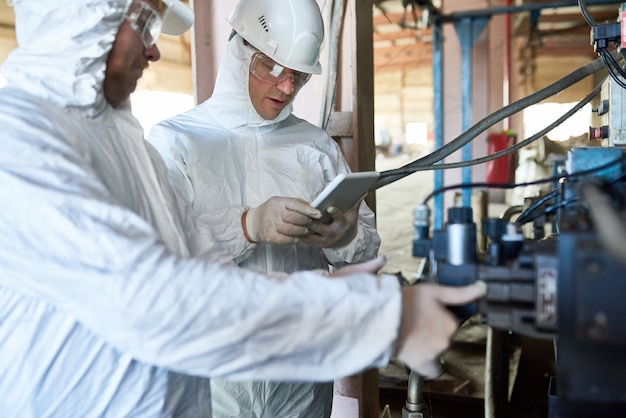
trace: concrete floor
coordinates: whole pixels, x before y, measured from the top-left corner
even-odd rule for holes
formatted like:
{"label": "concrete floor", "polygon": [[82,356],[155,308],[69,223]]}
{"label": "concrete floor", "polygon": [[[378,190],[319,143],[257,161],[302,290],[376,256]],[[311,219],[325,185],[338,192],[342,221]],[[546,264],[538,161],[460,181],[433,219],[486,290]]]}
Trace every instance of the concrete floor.
{"label": "concrete floor", "polygon": [[[384,186],[376,191],[377,228],[381,237],[381,243],[380,254],[387,254],[390,258],[384,269],[384,273],[401,273],[408,279],[412,278],[419,265],[419,260],[412,256],[413,224],[413,209],[433,190],[434,178],[432,171],[414,173],[389,185]],[[401,155],[396,157],[381,158],[376,161],[376,171],[382,171],[398,168],[418,158],[418,156]]]}

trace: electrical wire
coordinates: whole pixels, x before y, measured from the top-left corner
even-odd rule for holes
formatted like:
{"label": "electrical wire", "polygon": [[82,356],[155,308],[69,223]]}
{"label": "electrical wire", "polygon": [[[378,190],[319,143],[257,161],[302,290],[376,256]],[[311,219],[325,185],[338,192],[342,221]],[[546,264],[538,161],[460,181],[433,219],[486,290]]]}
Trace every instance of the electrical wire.
{"label": "electrical wire", "polygon": [[423,204],[426,205],[431,198],[438,194],[451,190],[469,188],[485,188],[508,189],[519,187],[523,187],[561,181],[563,179],[570,180],[579,177],[584,176],[598,172],[617,164],[626,161],[626,153],[620,157],[609,162],[593,168],[568,174],[565,174],[523,183],[488,183],[484,182],[476,183],[456,184],[447,186],[434,190],[424,199]]}
{"label": "electrical wire", "polygon": [[[626,78],[626,73],[613,57],[608,51],[605,45],[606,38],[604,39],[600,46],[595,40],[594,43],[598,53],[604,64],[606,69],[613,80],[622,88],[626,89],[626,82],[619,77]],[[590,14],[584,0],[578,0],[579,8],[585,20],[592,29],[593,34],[593,29],[599,26]]]}
{"label": "electrical wire", "polygon": [[517,219],[515,223],[518,225],[521,225],[532,222],[542,216],[550,214],[561,208],[577,202],[580,199],[577,197],[559,202],[547,207],[541,212],[537,212],[533,215],[528,217],[525,221],[521,222]]}
{"label": "electrical wire", "polygon": [[525,183],[489,183],[485,182],[465,183],[456,184],[447,186],[434,190],[424,199],[423,204],[426,205],[430,199],[439,194],[452,190],[470,188],[480,188],[503,189],[509,189],[534,185],[541,184],[549,182],[548,178]]}
{"label": "electrical wire", "polygon": [[550,200],[551,200],[558,196],[560,189],[555,189],[534,203],[521,213],[519,217],[517,218],[516,223],[524,223],[525,219],[531,215],[535,211],[540,207]]}
{"label": "electrical wire", "polygon": [[[563,204],[556,204],[546,207],[542,212],[531,215],[536,209],[549,200],[548,197],[552,198],[559,194],[559,189],[553,191],[538,201],[521,214],[515,222],[518,225],[522,225],[533,221],[543,215],[548,214],[561,207],[567,206],[568,204],[573,203],[580,199],[576,197],[563,202]],[[609,187],[614,184],[623,179],[623,175],[616,179],[605,184],[605,187]],[[588,182],[580,188],[584,189],[588,183]]]}
{"label": "electrical wire", "polygon": [[[514,145],[511,149],[503,150],[493,155],[465,162],[446,164],[437,164],[446,157],[473,140],[481,133],[501,120],[557,93],[605,67],[619,85],[626,88],[626,84],[619,79],[615,73],[616,68],[619,73],[623,72],[613,54],[620,56],[618,52],[610,53],[604,48],[600,53],[600,57],[569,74],[560,80],[533,94],[517,101],[497,111],[483,119],[456,138],[428,155],[410,163],[400,168],[381,172],[380,177],[370,190],[375,190],[385,185],[389,184],[417,171],[446,169],[464,167],[489,161],[512,152],[523,147],[542,136],[542,132],[521,143]],[[595,25],[593,18],[589,15],[585,2],[581,0],[579,4],[586,21],[591,25]],[[556,127],[565,119],[560,119],[550,126]],[[576,111],[572,109],[572,114]]]}
{"label": "electrical wire", "polygon": [[[600,56],[603,61],[606,68],[609,74],[616,83],[622,88],[626,89],[626,83],[619,78],[619,75],[626,78],[626,74],[616,62],[615,65],[611,65],[614,60],[608,58],[607,55],[610,55],[605,48],[601,48],[603,49],[599,50]],[[620,74],[615,73],[616,68]]]}
{"label": "electrical wire", "polygon": [[602,52],[611,63],[613,67],[617,70],[622,77],[626,78],[626,73],[623,68],[619,65],[617,61],[609,52],[606,48],[602,48]]}
{"label": "electrical wire", "polygon": [[[418,29],[418,19],[416,11],[416,6],[415,2],[413,0],[405,2],[404,9],[400,25],[401,28],[408,29]],[[415,24],[415,26],[410,26],[406,24],[406,17],[408,10],[409,6],[411,6],[412,16],[414,20]]]}
{"label": "electrical wire", "polygon": [[[490,155],[466,161],[453,163],[439,164],[428,166],[412,168],[411,173],[421,171],[447,169],[466,167],[488,162],[512,153],[528,145],[542,137],[554,129],[581,109],[601,92],[602,83],[600,83],[584,98],[564,114],[549,125],[528,138],[503,150],[494,153]],[[395,171],[396,170],[389,170],[381,173],[381,175]]]}
{"label": "electrical wire", "polygon": [[605,67],[601,57],[581,67],[554,83],[528,96],[502,108],[481,120],[450,142],[426,156],[421,158],[398,169],[381,172],[381,176],[370,190],[374,190],[398,180],[416,171],[415,168],[430,166],[435,164],[473,140],[477,136],[501,120],[558,93],[568,87]]}
{"label": "electrical wire", "polygon": [[578,4],[584,19],[589,25],[590,26],[595,26],[598,24],[596,22],[590,14],[587,8],[586,3],[584,0],[578,0]]}
{"label": "electrical wire", "polygon": [[[540,132],[521,142],[491,155],[469,161],[446,164],[437,164],[442,160],[474,139],[481,133],[501,120],[514,114],[559,92],[603,68],[607,69],[612,78],[622,87],[626,89],[626,84],[619,79],[615,73],[616,68],[619,74],[624,73],[613,55],[622,56],[618,52],[610,53],[604,47],[600,52],[600,57],[569,74],[556,82],[533,94],[502,108],[483,119],[471,127],[456,138],[428,155],[399,168],[381,172],[379,178],[369,190],[372,191],[398,180],[418,171],[447,169],[465,167],[490,161],[509,154],[531,143],[559,125],[595,97],[601,88],[601,84],[595,87],[592,92],[568,112]],[[595,25],[595,22],[588,12],[584,1],[579,0],[579,5],[587,22],[591,25]],[[506,188],[506,185],[489,185],[484,187],[499,188]]]}

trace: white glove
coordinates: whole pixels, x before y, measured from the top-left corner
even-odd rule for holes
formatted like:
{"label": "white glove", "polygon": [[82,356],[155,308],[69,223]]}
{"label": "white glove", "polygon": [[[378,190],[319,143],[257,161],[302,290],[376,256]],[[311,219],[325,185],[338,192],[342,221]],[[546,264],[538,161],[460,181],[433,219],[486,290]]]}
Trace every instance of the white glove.
{"label": "white glove", "polygon": [[301,239],[302,242],[315,247],[322,248],[340,248],[349,244],[355,237],[357,233],[359,210],[361,203],[365,196],[364,194],[360,199],[355,202],[352,207],[343,213],[336,208],[331,206],[327,210],[333,221],[329,224],[319,221],[310,223],[308,227],[311,233]]}
{"label": "white glove", "polygon": [[252,242],[261,242],[275,244],[290,244],[298,242],[301,238],[309,233],[308,225],[312,223],[312,218],[317,219],[321,218],[321,213],[307,202],[301,199],[281,197],[272,197],[258,207],[249,209],[245,215],[244,232]]}

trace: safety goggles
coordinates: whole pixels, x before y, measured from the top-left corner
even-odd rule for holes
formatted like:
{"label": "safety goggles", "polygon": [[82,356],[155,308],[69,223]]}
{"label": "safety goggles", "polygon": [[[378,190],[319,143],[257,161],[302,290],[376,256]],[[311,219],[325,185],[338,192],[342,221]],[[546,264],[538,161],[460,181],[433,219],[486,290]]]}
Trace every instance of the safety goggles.
{"label": "safety goggles", "polygon": [[152,48],[156,43],[162,28],[162,20],[158,11],[154,9],[145,3],[137,0],[134,0],[127,11],[125,18],[129,23],[130,27],[141,40],[146,49]]}
{"label": "safety goggles", "polygon": [[272,84],[279,84],[290,78],[291,79],[294,90],[297,90],[305,84],[310,78],[311,74],[296,71],[285,67],[279,64],[261,52],[255,52],[252,57],[250,68],[251,73],[260,80]]}

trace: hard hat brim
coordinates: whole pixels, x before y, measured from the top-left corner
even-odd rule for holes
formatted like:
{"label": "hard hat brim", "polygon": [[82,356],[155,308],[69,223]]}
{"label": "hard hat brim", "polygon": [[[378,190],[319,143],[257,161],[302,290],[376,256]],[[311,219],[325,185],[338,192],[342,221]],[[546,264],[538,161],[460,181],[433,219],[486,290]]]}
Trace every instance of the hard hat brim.
{"label": "hard hat brim", "polygon": [[163,23],[162,28],[162,33],[176,36],[181,35],[190,29],[194,21],[194,13],[189,7],[178,0],[162,0],[167,7],[162,16]]}

